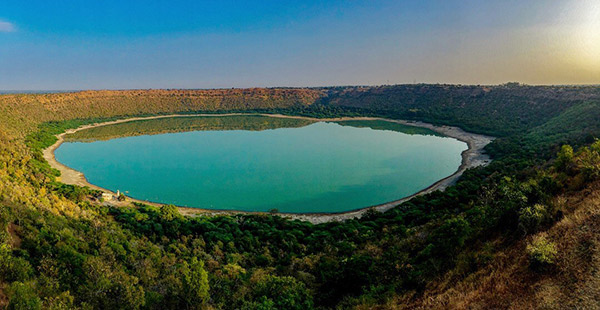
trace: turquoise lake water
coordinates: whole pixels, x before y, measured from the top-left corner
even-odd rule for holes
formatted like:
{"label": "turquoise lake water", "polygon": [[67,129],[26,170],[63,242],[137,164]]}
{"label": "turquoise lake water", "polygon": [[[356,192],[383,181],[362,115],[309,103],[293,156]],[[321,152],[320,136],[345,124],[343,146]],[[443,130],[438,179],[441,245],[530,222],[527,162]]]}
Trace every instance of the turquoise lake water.
{"label": "turquoise lake water", "polygon": [[[341,212],[392,201],[412,194],[455,172],[461,163],[461,152],[467,149],[467,144],[451,138],[424,134],[405,133],[406,129],[387,129],[385,122],[362,122],[333,123],[319,122],[279,128],[290,124],[271,124],[265,129],[244,130],[242,125],[219,129],[195,130],[204,120],[196,118],[195,125],[184,127],[195,131],[143,134],[143,126],[134,130],[128,127],[132,136],[118,137],[119,127],[105,126],[104,131],[113,130],[104,139],[90,137],[84,142],[65,142],[54,152],[58,161],[84,173],[90,183],[115,191],[119,190],[134,198],[189,207],[251,211],[266,211],[277,209],[281,212],[303,213],[316,212]],[[236,118],[228,118],[227,123],[236,122]],[[257,118],[262,124],[269,121]]]}

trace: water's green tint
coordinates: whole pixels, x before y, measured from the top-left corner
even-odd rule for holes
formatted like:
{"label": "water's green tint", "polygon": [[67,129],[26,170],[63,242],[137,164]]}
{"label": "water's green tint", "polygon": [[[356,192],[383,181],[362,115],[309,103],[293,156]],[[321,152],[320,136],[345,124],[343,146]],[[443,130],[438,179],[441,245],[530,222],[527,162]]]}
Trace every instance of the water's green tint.
{"label": "water's green tint", "polygon": [[[329,123],[255,116],[238,116],[234,117],[202,117],[152,120],[100,127],[80,132],[76,138],[80,140],[101,139],[94,142],[65,142],[55,153],[59,161],[85,174],[89,182],[111,190],[127,191],[129,196],[139,199],[199,208],[253,211],[266,211],[275,208],[282,212],[341,212],[392,201],[414,193],[453,173],[461,163],[461,152],[467,148],[466,144],[451,138],[423,134],[432,133],[418,128],[419,134],[407,134],[401,130],[415,131],[414,127],[397,125],[382,121]],[[144,132],[155,135],[138,135]],[[179,128],[173,122],[181,122]]]}

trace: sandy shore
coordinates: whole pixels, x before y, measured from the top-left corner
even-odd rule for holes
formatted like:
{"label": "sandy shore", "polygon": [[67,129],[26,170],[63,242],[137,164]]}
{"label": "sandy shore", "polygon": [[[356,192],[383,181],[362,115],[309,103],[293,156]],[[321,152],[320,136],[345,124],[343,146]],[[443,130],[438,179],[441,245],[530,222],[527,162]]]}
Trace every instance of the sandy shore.
{"label": "sandy shore", "polygon": [[[61,171],[58,181],[68,184],[83,186],[87,186],[93,189],[99,190],[114,196],[113,192],[89,183],[83,174],[58,162],[53,153],[64,141],[65,135],[91,128],[141,120],[178,117],[190,117],[199,116],[212,117],[244,115],[258,115],[271,117],[303,119],[317,121],[379,120],[412,126],[427,128],[441,134],[467,143],[468,147],[462,154],[462,162],[458,170],[453,174],[410,196],[397,200],[374,206],[368,206],[362,209],[340,213],[321,213],[291,214],[283,213],[278,215],[288,218],[308,221],[314,223],[321,223],[333,221],[340,221],[360,217],[363,213],[372,208],[380,212],[384,212],[414,197],[439,190],[443,190],[454,183],[467,169],[488,164],[491,160],[483,151],[484,147],[492,141],[493,137],[466,132],[458,127],[446,126],[437,126],[427,123],[412,121],[396,120],[373,117],[348,117],[320,119],[316,118],[275,114],[261,114],[227,113],[223,114],[178,114],[144,117],[138,117],[81,126],[75,129],[71,129],[56,136],[57,142],[43,151],[43,157],[47,160],[51,167]],[[180,212],[185,215],[216,215],[246,213],[251,212],[231,211],[222,211],[180,207]],[[129,198],[124,202],[120,202],[115,199],[109,199],[104,202],[107,204],[120,206],[126,205],[130,202],[138,202],[158,206],[162,204]]]}

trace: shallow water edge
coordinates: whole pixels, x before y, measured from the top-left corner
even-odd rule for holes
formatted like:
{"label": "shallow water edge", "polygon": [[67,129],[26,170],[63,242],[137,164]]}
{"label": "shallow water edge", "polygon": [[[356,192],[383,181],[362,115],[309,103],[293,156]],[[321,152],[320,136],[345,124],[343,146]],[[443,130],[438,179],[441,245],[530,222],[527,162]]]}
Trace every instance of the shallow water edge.
{"label": "shallow water edge", "polygon": [[[58,162],[53,153],[64,141],[64,136],[83,130],[98,127],[142,120],[182,117],[212,117],[235,116],[259,116],[300,119],[318,122],[363,121],[373,120],[391,122],[411,126],[426,128],[446,136],[465,142],[469,148],[462,153],[461,164],[456,172],[449,176],[410,196],[389,202],[373,206],[368,206],[355,210],[338,213],[304,213],[300,214],[286,213],[277,214],[287,218],[309,221],[313,223],[319,223],[333,221],[342,221],[348,219],[360,217],[365,211],[372,208],[378,211],[384,212],[416,196],[439,190],[443,190],[454,183],[466,169],[488,164],[490,159],[483,151],[484,147],[494,139],[493,137],[470,133],[457,127],[447,126],[437,126],[427,123],[412,121],[396,120],[374,117],[349,117],[324,119],[298,116],[293,116],[274,114],[239,113],[227,113],[223,114],[179,114],[144,117],[137,117],[87,125],[74,129],[69,130],[56,136],[58,140],[56,143],[43,151],[44,157],[52,167],[60,171],[61,175],[58,180],[63,183],[82,186],[86,186],[114,195],[111,191],[92,184],[87,181],[84,174]],[[241,213],[254,214],[264,214],[264,212],[235,211],[227,210],[222,211],[193,208],[180,207],[181,214],[196,216],[202,215],[237,214]],[[119,206],[127,205],[132,202],[136,202],[158,206],[163,204],[128,198],[124,203],[112,199],[106,200],[104,204]]]}

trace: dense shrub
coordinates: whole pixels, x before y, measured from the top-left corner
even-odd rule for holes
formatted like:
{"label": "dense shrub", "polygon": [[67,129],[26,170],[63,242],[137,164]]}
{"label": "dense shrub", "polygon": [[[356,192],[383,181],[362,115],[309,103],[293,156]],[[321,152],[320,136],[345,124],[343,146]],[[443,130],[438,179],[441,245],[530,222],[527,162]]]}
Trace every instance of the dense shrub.
{"label": "dense shrub", "polygon": [[536,205],[526,207],[522,209],[519,213],[519,226],[522,231],[526,234],[531,234],[537,232],[543,224],[551,219],[548,208],[544,205],[540,204],[534,204]]}
{"label": "dense shrub", "polygon": [[9,282],[18,281],[25,281],[29,279],[34,273],[34,271],[30,264],[25,259],[18,257],[12,255],[10,247],[6,244],[0,244],[0,280]]}
{"label": "dense shrub", "polygon": [[261,309],[284,310],[308,310],[313,309],[313,303],[311,295],[304,284],[291,277],[279,277],[270,275],[257,280],[254,293],[256,301],[245,304],[243,309]]}
{"label": "dense shrub", "polygon": [[531,241],[528,245],[526,249],[530,260],[530,264],[534,269],[538,269],[542,268],[547,267],[554,264],[556,259],[557,251],[556,246],[553,242],[549,241],[545,235],[536,235]]}
{"label": "dense shrub", "polygon": [[10,301],[8,307],[9,310],[37,310],[42,309],[42,303],[35,290],[31,283],[14,282],[9,288],[9,293]]}
{"label": "dense shrub", "polygon": [[556,168],[560,171],[566,171],[567,169],[571,164],[574,156],[574,152],[572,147],[569,145],[562,145],[561,150],[558,152],[557,157],[555,164]]}

